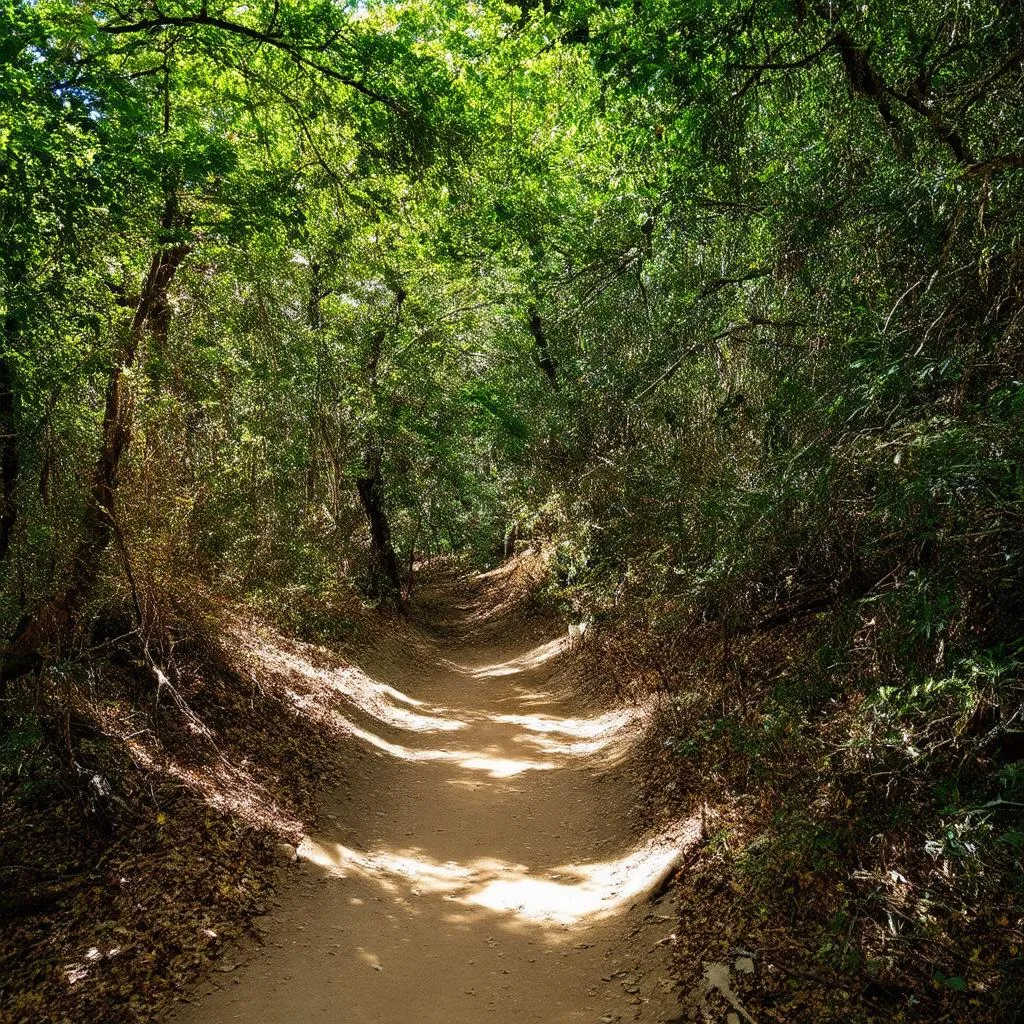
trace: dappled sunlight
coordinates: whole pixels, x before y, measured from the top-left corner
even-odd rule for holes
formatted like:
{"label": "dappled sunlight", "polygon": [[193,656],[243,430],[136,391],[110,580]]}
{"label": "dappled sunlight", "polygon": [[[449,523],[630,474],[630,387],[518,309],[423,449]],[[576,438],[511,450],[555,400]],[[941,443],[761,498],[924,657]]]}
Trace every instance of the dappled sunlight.
{"label": "dappled sunlight", "polygon": [[[536,772],[549,772],[587,758],[605,767],[621,762],[636,737],[632,726],[641,714],[637,709],[615,710],[588,717],[563,717],[556,714],[566,696],[556,687],[538,686],[528,673],[549,664],[569,646],[567,638],[559,636],[502,660],[489,660],[481,649],[459,652],[458,660],[436,659],[450,674],[452,688],[444,694],[460,703],[463,692],[476,680],[494,683],[490,708],[475,710],[426,701],[406,693],[392,682],[385,682],[311,644],[270,635],[249,635],[244,640],[262,673],[278,680],[282,695],[296,715],[325,723],[337,734],[347,736],[371,750],[402,763],[443,766],[453,777],[445,781],[473,789]],[[217,789],[204,794],[211,805],[250,818],[268,816],[263,795],[253,798],[252,789],[225,767]],[[426,736],[458,732],[466,737],[456,746],[431,742]]]}
{"label": "dappled sunlight", "polygon": [[601,753],[617,743],[621,744],[622,740],[615,736],[610,736],[593,740],[583,740],[577,741],[563,740],[544,735],[532,734],[523,734],[515,737],[515,742],[534,746],[544,753],[554,755],[562,755],[574,757],[582,757]]}
{"label": "dappled sunlight", "polygon": [[373,879],[384,890],[390,893],[397,891],[401,882],[411,883],[419,894],[426,892],[449,893],[470,882],[473,876],[472,869],[453,862],[441,863],[424,858],[416,851],[365,853],[337,843],[321,843],[306,836],[299,847],[299,856],[341,878],[357,875]]}
{"label": "dappled sunlight", "polygon": [[338,878],[359,877],[370,881],[389,894],[419,896],[433,894],[468,907],[505,915],[515,922],[567,927],[604,918],[626,908],[656,889],[665,877],[679,866],[683,852],[700,834],[697,824],[688,820],[669,832],[662,833],[616,859],[586,863],[570,863],[534,874],[528,866],[494,857],[478,858],[466,863],[450,860],[442,863],[418,849],[359,851],[341,844],[305,838],[299,848],[300,856]]}
{"label": "dappled sunlight", "polygon": [[560,636],[520,655],[508,659],[504,661],[477,665],[470,663],[446,660],[443,664],[456,671],[477,679],[504,677],[524,673],[544,665],[566,649],[568,645],[568,639]]}
{"label": "dappled sunlight", "polygon": [[[331,664],[328,656],[315,646],[292,642],[286,647],[272,639],[249,638],[248,647],[264,668],[288,679],[286,697],[297,713],[329,721],[335,728],[400,761],[449,764],[496,778],[507,778],[530,771],[549,771],[571,758],[607,754],[636,716],[632,711],[611,712],[591,718],[563,718],[538,712],[491,715],[430,704],[374,678],[356,666]],[[381,725],[414,734],[463,731],[482,724],[511,727],[500,738],[500,745],[476,750],[471,742],[462,749],[411,747],[356,724],[350,716],[354,712],[365,714]],[[477,663],[471,654],[458,661],[444,659],[441,663],[455,675],[483,681],[525,674],[549,663],[568,647],[567,638],[559,636],[503,661]],[[559,696],[547,690],[515,686],[498,700],[526,712],[558,704]],[[538,758],[514,754],[513,744],[536,747]],[[325,699],[336,694],[344,703],[345,707],[325,705]]]}
{"label": "dappled sunlight", "polygon": [[498,724],[514,725],[527,730],[514,737],[516,743],[533,745],[546,754],[576,757],[593,755],[629,745],[633,737],[627,728],[641,717],[640,709],[624,709],[589,718],[560,718],[555,716],[538,714],[504,714],[491,717]]}
{"label": "dappled sunlight", "polygon": [[479,751],[440,749],[424,749],[412,748],[386,739],[354,724],[338,715],[336,720],[339,727],[373,747],[402,761],[417,762],[442,762],[456,765],[468,770],[485,772],[493,778],[506,778],[529,771],[546,771],[557,767],[556,762],[508,758]]}
{"label": "dappled sunlight", "polygon": [[359,960],[371,967],[377,970],[383,969],[378,955],[365,949],[361,946],[356,948],[356,954]]}
{"label": "dappled sunlight", "polygon": [[[389,704],[383,704],[378,710],[371,713],[382,723],[413,732],[449,732],[464,729],[468,723],[457,718],[418,714]],[[432,709],[440,712],[444,709]]]}
{"label": "dappled sunlight", "polygon": [[121,953],[121,946],[115,945],[102,949],[98,946],[92,946],[85,951],[80,960],[67,964],[63,968],[63,974],[68,987],[74,987],[87,978],[92,970],[100,965],[102,961],[112,959]]}
{"label": "dappled sunlight", "polygon": [[502,662],[486,662],[481,665],[474,664],[473,657],[456,660],[449,658],[441,658],[440,663],[445,668],[474,679],[497,679],[507,676],[515,676],[538,669],[563,652],[568,646],[568,639],[562,635],[521,653],[507,658]]}
{"label": "dappled sunlight", "polygon": [[494,877],[465,898],[464,902],[494,911],[512,913],[525,920],[571,925],[587,919],[597,919],[616,912],[651,890],[679,861],[680,847],[659,838],[616,860],[584,864],[570,864],[558,867],[544,878],[521,874],[511,877]]}
{"label": "dappled sunlight", "polygon": [[[350,665],[342,667],[320,666],[295,651],[270,644],[251,641],[249,647],[265,668],[286,676],[295,685],[300,682],[312,688],[309,699],[316,700],[323,691],[336,693],[348,704],[384,724],[412,732],[423,733],[460,730],[466,727],[466,722],[452,715],[447,708],[430,706],[388,684],[374,679],[357,667]],[[292,690],[293,697],[302,697]]]}
{"label": "dappled sunlight", "polygon": [[189,764],[164,754],[156,756],[138,739],[128,738],[125,744],[137,765],[144,769],[165,774],[181,783],[186,790],[201,798],[209,806],[220,812],[229,814],[252,827],[266,829],[278,834],[294,834],[301,830],[301,823],[297,817],[283,809],[263,782],[256,779],[250,770],[248,759],[244,759],[238,764],[233,764],[222,754],[211,764]]}
{"label": "dappled sunlight", "polygon": [[[317,692],[304,694],[288,688],[285,696],[297,713],[312,716],[325,714],[336,730],[400,761],[416,763],[440,763],[487,774],[494,779],[507,778],[531,771],[549,771],[568,763],[570,759],[602,755],[602,763],[611,764],[628,748],[634,738],[629,727],[642,715],[638,709],[625,709],[588,717],[560,717],[547,713],[482,713],[459,709],[448,713],[459,716],[449,720],[438,715],[428,716],[391,705],[384,714],[379,708],[376,716],[382,725],[399,724],[410,732],[450,731],[446,723],[451,722],[454,729],[465,729],[481,739],[459,747],[415,747],[385,736],[356,722],[339,711],[325,711]],[[521,708],[529,708],[534,701],[552,704],[551,694],[525,693],[513,698]],[[523,745],[535,748],[537,757],[517,751]]]}
{"label": "dappled sunlight", "polygon": [[504,714],[491,717],[495,722],[520,726],[533,732],[562,734],[573,737],[587,739],[597,739],[613,734],[629,724],[639,716],[639,711],[635,709],[621,709],[590,718],[565,718],[541,714],[526,715]]}
{"label": "dappled sunlight", "polygon": [[511,704],[525,709],[542,708],[548,708],[561,705],[566,696],[550,690],[532,690],[521,687],[515,687],[508,695],[499,699],[496,703],[505,704]]}
{"label": "dappled sunlight", "polygon": [[552,761],[529,761],[495,757],[488,755],[471,755],[455,762],[461,767],[470,770],[486,772],[490,777],[498,779],[516,776],[528,771],[545,771],[554,769],[558,766]]}

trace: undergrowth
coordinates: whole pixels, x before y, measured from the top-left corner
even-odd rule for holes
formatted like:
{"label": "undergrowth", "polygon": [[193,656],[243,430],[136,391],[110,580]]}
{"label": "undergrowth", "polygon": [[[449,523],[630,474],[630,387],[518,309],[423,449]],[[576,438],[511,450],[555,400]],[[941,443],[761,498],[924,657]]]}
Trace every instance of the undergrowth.
{"label": "undergrowth", "polygon": [[684,992],[701,991],[704,965],[752,953],[757,973],[737,980],[745,1004],[759,1021],[1017,1021],[1024,994],[1024,761],[1020,651],[998,644],[954,657],[920,659],[896,674],[892,657],[906,658],[906,632],[883,625],[884,602],[859,599],[810,614],[766,616],[767,626],[726,631],[721,624],[661,615],[655,624],[621,613],[585,637],[580,656],[621,693],[658,693],[660,754],[646,797],[654,814],[700,813],[705,821],[704,842],[677,879],[681,910],[676,966]]}

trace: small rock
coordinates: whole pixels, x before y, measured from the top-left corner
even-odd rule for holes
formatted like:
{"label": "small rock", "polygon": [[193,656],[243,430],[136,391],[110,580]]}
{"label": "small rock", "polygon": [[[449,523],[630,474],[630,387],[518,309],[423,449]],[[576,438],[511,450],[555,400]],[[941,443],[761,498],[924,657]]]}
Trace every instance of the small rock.
{"label": "small rock", "polygon": [[275,854],[278,860],[283,863],[295,863],[298,858],[296,848],[292,844],[285,842],[278,842],[275,847]]}

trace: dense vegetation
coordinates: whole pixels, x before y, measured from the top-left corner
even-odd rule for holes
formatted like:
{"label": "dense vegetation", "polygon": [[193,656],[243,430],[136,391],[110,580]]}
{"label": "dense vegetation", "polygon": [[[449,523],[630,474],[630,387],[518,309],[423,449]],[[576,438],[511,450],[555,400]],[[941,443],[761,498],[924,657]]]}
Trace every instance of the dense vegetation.
{"label": "dense vegetation", "polygon": [[[331,629],[354,592],[400,608],[416,558],[450,552],[489,562],[526,540],[552,546],[552,595],[574,616],[594,616],[593,649],[669,691],[670,762],[686,798],[743,797],[742,813],[723,818],[718,853],[759,901],[792,899],[804,908],[818,959],[840,974],[873,979],[878,1019],[1010,1019],[1019,1009],[1024,724],[1019,719],[1024,634],[1024,7],[1017,1],[833,4],[787,0],[553,0],[543,5],[146,0],[83,6],[74,0],[4,0],[0,9],[0,630],[4,639],[4,798],[16,799],[28,747],[72,739],[53,724],[91,683],[96,646],[130,633],[156,688],[214,596],[247,602],[305,629]],[[778,884],[828,878],[820,899]]]}

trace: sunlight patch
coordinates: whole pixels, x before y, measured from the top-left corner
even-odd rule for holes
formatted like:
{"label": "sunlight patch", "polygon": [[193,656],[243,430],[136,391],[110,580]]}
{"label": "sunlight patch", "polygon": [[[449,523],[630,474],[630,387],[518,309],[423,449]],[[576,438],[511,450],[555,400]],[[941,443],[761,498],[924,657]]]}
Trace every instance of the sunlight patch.
{"label": "sunlight patch", "polygon": [[530,771],[551,770],[559,766],[554,762],[507,758],[474,751],[442,749],[418,749],[405,746],[388,740],[356,725],[341,716],[337,716],[336,723],[341,728],[379,750],[401,760],[413,762],[440,762],[453,763],[468,770],[485,772],[493,778],[506,778]]}
{"label": "sunlight patch", "polygon": [[516,725],[534,732],[547,733],[558,733],[573,737],[587,739],[596,739],[619,731],[641,715],[637,709],[623,709],[591,718],[564,718],[543,714],[522,715],[510,714],[493,716],[492,721]]}
{"label": "sunlight patch", "polygon": [[377,681],[355,666],[321,667],[299,653],[267,644],[250,642],[250,649],[265,669],[287,677],[296,686],[301,682],[314,688],[311,692],[301,696],[291,689],[293,704],[311,713],[316,712],[324,691],[333,691],[358,710],[387,725],[413,732],[455,731],[466,727],[465,722],[451,716],[446,708],[432,707],[386,683]]}
{"label": "sunlight patch", "polygon": [[521,656],[502,662],[479,666],[456,666],[475,678],[492,678],[519,674],[540,666],[561,653],[569,645],[565,637],[558,637]]}
{"label": "sunlight patch", "polygon": [[616,859],[600,862],[563,865],[535,875],[527,866],[493,857],[479,858],[468,863],[435,861],[418,849],[361,852],[337,843],[321,842],[307,836],[299,847],[299,856],[340,877],[360,876],[392,894],[404,890],[410,896],[433,894],[466,906],[506,915],[527,923],[569,926],[606,917],[628,907],[655,890],[681,864],[684,852],[699,837],[699,822],[691,819]]}

